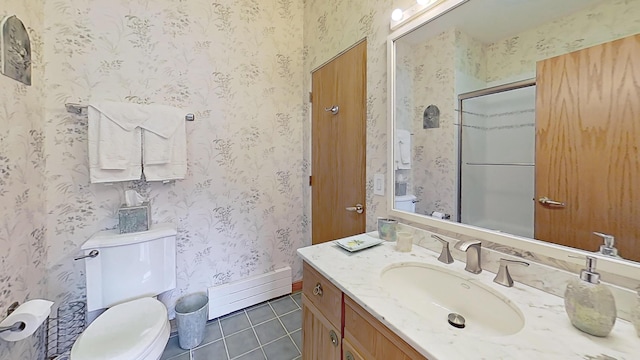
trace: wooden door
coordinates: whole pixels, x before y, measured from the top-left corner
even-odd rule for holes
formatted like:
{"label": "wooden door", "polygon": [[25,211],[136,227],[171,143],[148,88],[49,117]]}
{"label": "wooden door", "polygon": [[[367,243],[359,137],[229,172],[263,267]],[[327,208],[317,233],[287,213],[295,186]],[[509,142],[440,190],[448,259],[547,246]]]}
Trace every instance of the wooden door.
{"label": "wooden door", "polygon": [[621,256],[640,262],[640,246],[636,246],[640,238],[640,149],[640,58],[640,34],[622,39],[538,62],[537,67],[536,134],[536,200],[546,197],[566,204],[563,206],[543,205],[536,201],[534,238],[597,252],[603,240],[593,235],[593,231],[614,235]]}
{"label": "wooden door", "polygon": [[[365,204],[366,98],[366,41],[363,41],[314,72],[312,76],[312,243],[316,244],[365,232],[365,212],[348,211],[347,208]],[[333,106],[337,107],[337,111],[330,111]]]}
{"label": "wooden door", "polygon": [[302,349],[302,360],[341,360],[341,345],[342,339],[341,332],[328,321],[317,308],[308,302],[303,300],[302,313],[303,318],[302,325],[302,338],[303,342]]}

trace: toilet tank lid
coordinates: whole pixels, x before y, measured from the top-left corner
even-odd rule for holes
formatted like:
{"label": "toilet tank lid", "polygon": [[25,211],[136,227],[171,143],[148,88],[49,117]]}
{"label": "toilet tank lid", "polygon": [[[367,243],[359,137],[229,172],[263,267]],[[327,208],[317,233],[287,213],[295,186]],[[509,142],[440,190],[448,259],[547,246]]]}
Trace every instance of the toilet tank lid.
{"label": "toilet tank lid", "polygon": [[395,196],[395,201],[398,202],[408,201],[412,201],[416,199],[416,196],[414,195],[404,195],[402,196]]}
{"label": "toilet tank lid", "polygon": [[131,233],[120,234],[118,229],[112,230],[105,230],[97,232],[86,241],[81,247],[82,250],[126,245],[144,242],[161,238],[173,236],[177,234],[176,226],[174,224],[163,223],[159,224],[152,224],[150,229],[146,231]]}

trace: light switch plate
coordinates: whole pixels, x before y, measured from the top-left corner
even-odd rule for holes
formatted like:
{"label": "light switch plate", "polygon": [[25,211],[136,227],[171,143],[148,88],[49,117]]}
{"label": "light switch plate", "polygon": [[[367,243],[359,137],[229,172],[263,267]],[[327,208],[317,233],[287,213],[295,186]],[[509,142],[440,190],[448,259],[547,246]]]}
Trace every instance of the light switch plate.
{"label": "light switch plate", "polygon": [[374,194],[377,195],[384,196],[385,182],[384,178],[384,174],[374,174]]}

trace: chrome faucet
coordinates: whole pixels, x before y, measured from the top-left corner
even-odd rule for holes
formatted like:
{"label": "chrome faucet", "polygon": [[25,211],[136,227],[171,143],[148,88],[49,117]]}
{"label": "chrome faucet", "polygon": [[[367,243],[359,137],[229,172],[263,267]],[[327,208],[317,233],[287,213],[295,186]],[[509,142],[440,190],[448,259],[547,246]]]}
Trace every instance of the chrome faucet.
{"label": "chrome faucet", "polygon": [[511,260],[502,258],[500,260],[500,266],[497,274],[493,281],[501,285],[508,287],[513,287],[513,280],[509,272],[508,267],[510,265],[530,266],[530,264],[526,262],[522,261]]}
{"label": "chrome faucet", "polygon": [[446,264],[450,264],[454,262],[454,261],[450,252],[449,247],[449,242],[436,235],[432,234],[431,237],[436,239],[441,242],[443,246],[442,249],[440,256],[438,257],[438,261],[442,262]]}
{"label": "chrome faucet", "polygon": [[465,270],[474,274],[478,274],[482,272],[481,261],[481,242],[478,240],[470,240],[464,241],[464,240],[456,243],[454,247],[459,250],[466,252],[466,263]]}

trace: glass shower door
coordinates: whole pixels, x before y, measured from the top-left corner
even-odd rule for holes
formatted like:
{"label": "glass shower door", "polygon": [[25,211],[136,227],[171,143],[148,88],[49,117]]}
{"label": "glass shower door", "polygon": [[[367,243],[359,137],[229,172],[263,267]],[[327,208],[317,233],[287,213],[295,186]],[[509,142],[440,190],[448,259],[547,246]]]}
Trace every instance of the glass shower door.
{"label": "glass shower door", "polygon": [[459,200],[459,219],[463,223],[506,232],[519,236],[534,237],[534,203],[535,155],[535,85],[511,89],[505,87],[494,92],[480,91],[461,96],[460,150],[459,179],[460,183]]}

